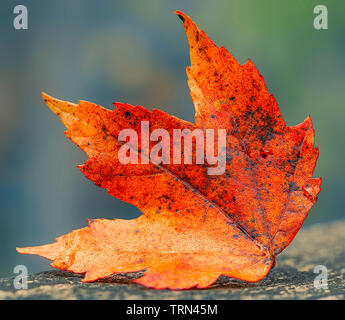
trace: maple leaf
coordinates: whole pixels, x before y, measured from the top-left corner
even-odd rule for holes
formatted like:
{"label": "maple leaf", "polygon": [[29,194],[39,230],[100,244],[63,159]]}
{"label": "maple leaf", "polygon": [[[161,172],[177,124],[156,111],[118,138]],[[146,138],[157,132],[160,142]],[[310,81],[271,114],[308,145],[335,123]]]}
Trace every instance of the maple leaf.
{"label": "maple leaf", "polygon": [[[319,150],[314,147],[314,132],[310,117],[296,127],[286,126],[274,97],[268,93],[263,79],[251,60],[241,66],[225,48],[216,46],[184,13],[176,11],[184,24],[190,47],[191,67],[187,68],[188,81],[195,110],[195,124],[184,121],[158,110],[149,111],[140,106],[116,103],[114,112],[87,101],[80,101],[76,104],[59,100],[43,94],[44,101],[54,113],[58,115],[67,128],[66,136],[87,153],[89,160],[79,167],[86,177],[107,190],[111,195],[136,206],[144,213],[141,217],[131,220],[89,220],[88,226],[57,238],[56,243],[36,247],[16,249],[21,253],[40,255],[53,261],[51,266],[64,270],[86,274],[82,282],[89,282],[118,273],[145,270],[144,276],[134,281],[148,287],[179,289],[209,287],[221,274],[247,281],[258,281],[266,276],[275,262],[275,258],[292,240],[300,228],[308,212],[316,200],[320,190],[321,178],[312,178]],[[118,139],[121,130],[128,127],[140,132],[143,121],[150,123],[150,132],[158,128],[164,128],[172,136],[175,128],[192,130],[196,128],[203,130],[222,128],[227,129],[225,173],[218,175],[209,175],[207,165],[158,163],[150,160],[136,164],[119,162],[119,152],[124,143]],[[146,145],[140,138],[138,153],[145,154],[152,144]]]}

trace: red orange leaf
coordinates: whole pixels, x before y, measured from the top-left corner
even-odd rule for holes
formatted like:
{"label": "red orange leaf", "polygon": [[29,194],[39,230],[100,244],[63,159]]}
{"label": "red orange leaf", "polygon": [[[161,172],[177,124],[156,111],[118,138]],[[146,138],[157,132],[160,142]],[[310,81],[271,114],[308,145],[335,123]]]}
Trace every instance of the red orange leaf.
{"label": "red orange leaf", "polygon": [[[52,266],[62,269],[85,274],[83,281],[88,282],[109,276],[115,273],[145,270],[144,276],[135,281],[149,287],[178,289],[210,286],[221,274],[249,281],[257,281],[265,277],[273,265],[275,258],[292,240],[300,228],[309,210],[315,202],[320,189],[321,179],[311,178],[319,152],[314,146],[314,131],[309,116],[302,124],[292,127],[285,125],[274,97],[268,93],[263,79],[251,61],[241,66],[224,47],[217,47],[194,23],[189,17],[181,12],[176,12],[183,22],[190,45],[191,67],[187,68],[188,82],[196,112],[194,124],[184,121],[158,110],[148,111],[142,107],[116,103],[114,112],[84,100],[76,104],[58,100],[43,94],[44,100],[53,112],[58,115],[67,128],[66,135],[88,154],[89,160],[79,168],[88,178],[107,190],[111,195],[136,206],[144,213],[136,220],[106,220],[100,219],[89,222],[89,226],[58,238],[56,243],[38,247],[18,249],[20,253],[37,254],[52,260]],[[203,164],[176,164],[156,161],[147,157],[154,144],[146,145],[141,136],[138,142],[141,159],[138,164],[124,164],[119,161],[119,152],[124,143],[118,139],[122,129],[131,128],[140,134],[143,121],[148,121],[150,134],[156,129],[165,128],[172,140],[175,129],[200,129],[202,133],[210,129],[226,129],[226,160],[225,173],[218,175],[208,175],[208,166]],[[170,154],[174,151],[169,143]]]}

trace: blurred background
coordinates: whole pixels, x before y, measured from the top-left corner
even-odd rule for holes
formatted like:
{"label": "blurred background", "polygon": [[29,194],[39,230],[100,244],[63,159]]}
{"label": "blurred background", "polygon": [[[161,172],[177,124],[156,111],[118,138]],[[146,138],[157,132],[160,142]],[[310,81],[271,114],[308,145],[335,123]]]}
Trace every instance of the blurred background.
{"label": "blurred background", "polygon": [[[164,1],[160,0],[130,1],[101,0],[19,1],[2,0],[0,6],[0,269],[0,277],[12,276],[14,265],[25,264],[31,273],[49,269],[49,261],[35,256],[22,256],[16,252],[15,247],[39,245],[54,242],[56,237],[87,225],[86,218],[134,218],[140,215],[139,209],[110,196],[85,178],[76,166],[86,160],[86,155],[64,136],[62,123],[44,104],[40,96],[41,90],[60,99],[76,102],[80,99],[92,101],[110,109],[115,101],[139,104],[149,109],[157,108],[189,121],[193,121],[194,111],[186,81],[185,69],[189,64],[189,52],[183,26],[173,12],[178,9],[188,13],[216,44],[225,46],[242,64],[250,58],[264,77],[269,92],[274,94],[287,125],[296,125],[311,114],[316,132],[316,144],[321,151],[314,177],[323,177],[322,191],[316,204],[309,213],[304,226],[344,218],[344,201],[345,65],[345,2],[328,0],[308,1],[295,0],[283,1],[270,0]],[[314,15],[313,10],[316,4],[326,4],[329,16],[329,30],[315,30],[313,26]],[[13,9],[18,3],[28,7],[28,30],[15,30],[13,26]]]}

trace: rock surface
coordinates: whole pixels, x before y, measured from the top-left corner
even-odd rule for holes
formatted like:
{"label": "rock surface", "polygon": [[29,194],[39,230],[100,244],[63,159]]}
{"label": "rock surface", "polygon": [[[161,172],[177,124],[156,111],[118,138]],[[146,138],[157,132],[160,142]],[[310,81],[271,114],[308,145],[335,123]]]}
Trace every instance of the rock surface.
{"label": "rock surface", "polygon": [[[278,257],[276,266],[265,279],[257,283],[248,283],[221,276],[216,283],[207,289],[194,289],[181,291],[161,290],[148,289],[132,283],[132,279],[139,277],[140,273],[125,274],[117,275],[99,282],[86,284],[80,282],[81,275],[76,275],[72,273],[59,271],[51,271],[28,275],[28,289],[15,290],[13,284],[13,278],[5,279],[0,279],[0,299],[296,299],[345,299],[345,221],[339,221],[329,224],[316,225],[302,230],[290,246]],[[318,265],[326,266],[328,273],[328,288],[315,289],[314,280],[319,274],[314,273],[314,268]]]}

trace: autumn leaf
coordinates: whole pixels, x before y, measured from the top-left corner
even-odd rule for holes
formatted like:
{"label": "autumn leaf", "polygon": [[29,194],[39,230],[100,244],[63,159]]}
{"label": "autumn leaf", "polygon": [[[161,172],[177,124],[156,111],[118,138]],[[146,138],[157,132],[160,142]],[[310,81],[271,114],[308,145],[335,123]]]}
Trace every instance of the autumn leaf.
{"label": "autumn leaf", "polygon": [[[145,270],[144,276],[134,281],[148,287],[179,289],[209,287],[221,274],[247,281],[258,281],[267,275],[275,261],[275,257],[290,243],[300,228],[308,212],[315,202],[320,189],[321,179],[312,178],[319,150],[314,147],[314,132],[310,117],[297,126],[286,126],[274,97],[268,93],[263,79],[251,60],[241,66],[225,48],[216,46],[184,13],[177,11],[177,15],[183,21],[190,47],[191,67],[187,68],[188,81],[195,110],[195,124],[184,121],[158,110],[149,111],[142,107],[116,102],[114,112],[87,101],[80,101],[76,104],[59,100],[43,94],[44,101],[53,112],[58,115],[67,128],[66,136],[87,153],[89,160],[79,167],[86,177],[107,190],[109,194],[138,207],[144,213],[141,217],[131,220],[113,220],[97,219],[89,222],[88,226],[57,238],[56,243],[36,247],[17,249],[20,253],[40,255],[53,261],[51,266],[64,270],[85,274],[84,283],[110,276],[115,273]],[[197,149],[192,153],[193,163],[168,163],[157,151],[156,160],[149,157],[150,151],[156,145],[154,141],[145,142],[141,135],[143,123],[148,123],[151,136],[155,129],[164,128],[172,139],[176,128],[190,133],[197,129],[204,133],[211,129],[226,129],[226,161],[223,174],[209,174],[210,165],[195,163]],[[118,138],[122,130],[130,128],[139,133],[138,152],[134,157],[139,162],[123,164],[118,156],[126,142]],[[159,148],[174,151],[169,141],[162,141]],[[216,134],[215,143],[220,139]],[[187,153],[182,153],[183,161]]]}

